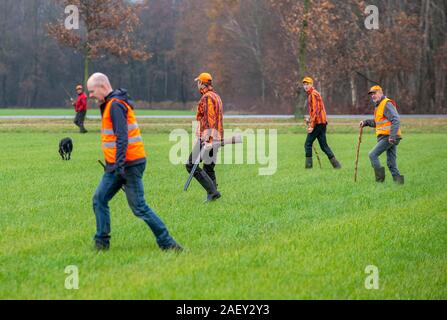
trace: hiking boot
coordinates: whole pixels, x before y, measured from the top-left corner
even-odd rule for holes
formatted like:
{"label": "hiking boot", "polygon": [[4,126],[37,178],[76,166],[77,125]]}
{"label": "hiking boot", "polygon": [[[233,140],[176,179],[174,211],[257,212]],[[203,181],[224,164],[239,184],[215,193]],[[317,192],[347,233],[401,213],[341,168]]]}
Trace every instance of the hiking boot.
{"label": "hiking boot", "polygon": [[329,158],[331,165],[332,163],[333,168],[337,169],[341,169],[341,165],[338,160],[334,157],[330,159]]}
{"label": "hiking boot", "polygon": [[313,167],[313,161],[312,157],[306,157],[305,165],[305,169],[312,169]]}
{"label": "hiking boot", "polygon": [[385,180],[385,169],[386,168],[382,167],[378,169],[373,169],[375,170],[375,174],[376,182],[378,182],[383,183]]}
{"label": "hiking boot", "polygon": [[393,176],[393,178],[394,182],[400,185],[403,185],[404,183],[404,176],[400,176],[400,175],[398,176]]}

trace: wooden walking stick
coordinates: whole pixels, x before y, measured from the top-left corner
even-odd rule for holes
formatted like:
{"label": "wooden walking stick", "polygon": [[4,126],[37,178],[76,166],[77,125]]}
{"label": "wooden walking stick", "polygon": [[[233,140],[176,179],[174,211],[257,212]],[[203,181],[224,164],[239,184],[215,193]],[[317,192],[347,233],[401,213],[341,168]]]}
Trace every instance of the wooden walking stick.
{"label": "wooden walking stick", "polygon": [[354,181],[357,182],[358,167],[359,153],[362,140],[363,126],[360,129],[360,131],[358,141],[357,153],[356,155],[355,172]]}
{"label": "wooden walking stick", "polygon": [[[320,169],[322,169],[322,166],[320,158],[316,148],[314,145],[312,145],[313,149],[314,152],[317,158],[319,165]],[[309,123],[308,118],[307,120],[305,116],[304,118],[305,126],[307,128],[309,127]]]}

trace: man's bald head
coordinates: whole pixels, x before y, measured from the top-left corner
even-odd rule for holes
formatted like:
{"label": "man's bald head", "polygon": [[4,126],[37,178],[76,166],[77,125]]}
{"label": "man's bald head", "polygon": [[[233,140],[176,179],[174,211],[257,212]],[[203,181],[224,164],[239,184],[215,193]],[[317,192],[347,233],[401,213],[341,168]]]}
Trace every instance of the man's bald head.
{"label": "man's bald head", "polygon": [[90,98],[94,98],[100,101],[104,101],[106,96],[111,92],[113,91],[112,87],[108,78],[105,74],[99,73],[95,73],[89,78],[87,82],[87,86],[89,93]]}

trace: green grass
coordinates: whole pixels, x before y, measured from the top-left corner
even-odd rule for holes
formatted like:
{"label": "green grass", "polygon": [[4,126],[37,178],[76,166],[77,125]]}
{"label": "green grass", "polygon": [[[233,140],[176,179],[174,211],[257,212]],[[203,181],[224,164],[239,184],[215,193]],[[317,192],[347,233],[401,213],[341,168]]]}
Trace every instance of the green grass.
{"label": "green grass", "polygon": [[[74,110],[70,108],[60,109],[13,109],[15,108],[8,109],[0,108],[0,116],[74,116]],[[194,115],[194,112],[186,110],[147,110],[139,109],[138,112],[139,115],[157,116],[164,115],[176,115],[174,116],[181,115],[179,116],[188,115]],[[95,108],[91,108],[87,115],[100,115],[99,109]]]}
{"label": "green grass", "polygon": [[[359,167],[359,183],[352,183],[357,134],[330,134],[329,142],[344,167],[340,172],[332,170],[327,159],[323,159],[323,168],[305,172],[303,150],[304,134],[293,133],[279,134],[278,173],[269,177],[258,176],[259,165],[217,165],[218,182],[224,198],[207,206],[202,204],[205,194],[194,180],[188,193],[181,191],[187,175],[183,167],[171,165],[167,159],[171,145],[167,135],[144,127],[143,132],[149,159],[144,181],[147,201],[167,224],[172,234],[187,250],[181,254],[159,252],[152,235],[144,224],[132,215],[122,193],[111,202],[112,220],[112,244],[109,253],[96,253],[92,248],[92,237],[96,228],[90,200],[102,173],[97,161],[101,156],[98,132],[81,136],[68,126],[56,132],[30,127],[26,130],[14,131],[0,126],[1,147],[0,160],[0,299],[285,299],[447,299],[447,193],[445,188],[447,177],[447,137],[444,133],[420,134],[408,133],[398,150],[398,164],[407,181],[404,186],[393,185],[388,172],[385,184],[376,185],[367,157],[368,152],[374,145],[373,134],[365,134]],[[80,273],[80,290],[71,291],[64,288],[65,277],[64,268],[69,265],[78,265]],[[71,136],[75,144],[73,159],[68,162],[60,161],[57,152],[58,141],[65,136]],[[376,265],[380,272],[380,290],[365,290],[365,270],[367,265]]]}

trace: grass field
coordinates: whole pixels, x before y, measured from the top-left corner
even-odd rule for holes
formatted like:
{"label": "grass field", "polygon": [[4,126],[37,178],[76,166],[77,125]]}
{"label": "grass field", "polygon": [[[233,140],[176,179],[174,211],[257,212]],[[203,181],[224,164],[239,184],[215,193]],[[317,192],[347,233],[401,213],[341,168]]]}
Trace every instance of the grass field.
{"label": "grass field", "polygon": [[[144,179],[147,200],[166,223],[174,237],[187,249],[181,254],[160,252],[147,226],[132,215],[122,193],[111,202],[112,218],[112,249],[106,253],[95,253],[91,239],[96,228],[90,200],[102,173],[96,160],[101,158],[98,122],[88,121],[89,135],[79,135],[68,120],[54,122],[0,121],[0,235],[0,299],[300,299],[447,299],[447,146],[446,123],[439,122],[435,129],[426,130],[420,122],[404,123],[405,138],[398,150],[398,164],[407,181],[404,186],[393,185],[388,172],[385,184],[376,185],[367,155],[376,140],[371,132],[367,131],[362,144],[358,184],[352,183],[357,137],[355,124],[341,121],[330,126],[329,142],[344,168],[339,171],[332,170],[327,159],[323,159],[323,170],[304,171],[303,128],[282,123],[227,123],[227,127],[278,127],[278,172],[272,176],[258,176],[258,165],[221,165],[216,168],[223,199],[208,205],[202,204],[205,194],[194,180],[188,193],[181,191],[187,175],[183,167],[171,165],[167,159],[172,144],[167,134],[175,125],[188,127],[187,123],[141,122],[149,161]],[[75,146],[72,161],[62,162],[57,153],[58,141],[65,136],[73,137]],[[379,290],[365,290],[365,267],[373,264],[379,268]],[[66,290],[64,268],[75,264],[79,269],[79,290]]]}

